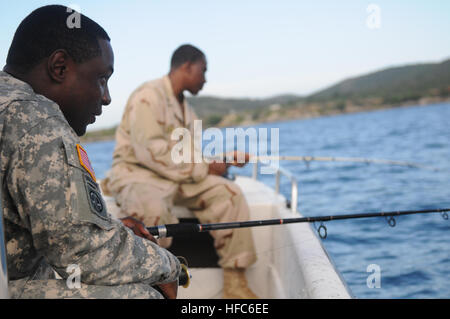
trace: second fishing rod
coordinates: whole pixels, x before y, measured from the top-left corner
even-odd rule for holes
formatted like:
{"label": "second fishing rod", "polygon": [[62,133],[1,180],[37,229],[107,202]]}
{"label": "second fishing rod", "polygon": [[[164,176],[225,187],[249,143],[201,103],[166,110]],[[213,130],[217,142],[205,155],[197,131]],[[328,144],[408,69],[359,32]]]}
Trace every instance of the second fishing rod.
{"label": "second fishing rod", "polygon": [[[441,209],[418,210],[402,211],[378,212],[367,213],[334,215],[324,216],[304,217],[280,219],[257,220],[249,221],[203,224],[189,223],[169,224],[147,227],[148,230],[152,235],[160,237],[170,237],[185,234],[189,234],[217,230],[238,228],[264,226],[289,224],[292,223],[309,223],[330,221],[335,220],[339,220],[363,218],[384,217],[389,217],[405,215],[435,213],[441,213],[444,219],[448,219],[448,215],[447,212],[450,212],[450,208],[445,208]],[[395,226],[395,221],[388,221],[391,226]]]}

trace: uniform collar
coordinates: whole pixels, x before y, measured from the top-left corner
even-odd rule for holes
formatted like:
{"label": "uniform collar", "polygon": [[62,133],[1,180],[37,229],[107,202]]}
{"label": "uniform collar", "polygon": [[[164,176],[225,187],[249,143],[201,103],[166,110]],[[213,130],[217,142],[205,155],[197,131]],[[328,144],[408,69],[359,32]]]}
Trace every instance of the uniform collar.
{"label": "uniform collar", "polygon": [[16,78],[10,74],[6,72],[2,71],[0,71],[0,86],[5,87],[12,87],[19,92],[25,92],[29,94],[35,94],[31,86],[27,83],[23,81]]}
{"label": "uniform collar", "polygon": [[[58,104],[55,102],[42,95],[35,93],[32,87],[27,83],[21,80],[16,78],[10,74],[4,71],[0,71],[0,105],[10,102],[12,100],[30,100],[50,102],[44,104],[47,112],[52,114],[56,114],[60,115],[71,129],[73,134],[77,135],[76,134],[72,127],[68,123]],[[41,111],[44,109],[40,109]]]}
{"label": "uniform collar", "polygon": [[184,108],[184,118],[178,101],[174,94],[171,82],[168,75],[163,76],[164,88],[168,98],[167,102],[168,106],[172,108],[172,110],[175,114],[175,115],[181,123],[183,123],[186,128],[190,123],[192,119],[191,116],[189,109],[189,106],[185,97],[184,99],[182,107]]}

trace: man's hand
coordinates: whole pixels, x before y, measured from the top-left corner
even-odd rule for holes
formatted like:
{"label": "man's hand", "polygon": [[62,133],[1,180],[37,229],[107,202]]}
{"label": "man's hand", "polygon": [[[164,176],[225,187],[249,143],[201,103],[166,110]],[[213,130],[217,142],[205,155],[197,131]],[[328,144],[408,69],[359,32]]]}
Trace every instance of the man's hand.
{"label": "man's hand", "polygon": [[132,217],[126,217],[120,219],[125,226],[131,229],[134,233],[134,234],[138,236],[149,240],[157,244],[157,243],[156,239],[152,236],[146,228],[144,224],[141,222]]}
{"label": "man's hand", "polygon": [[230,165],[238,167],[242,167],[247,163],[248,163],[250,159],[250,155],[247,153],[235,150],[227,153],[225,155],[227,159],[229,158],[233,158],[233,161],[229,163],[227,162]]}
{"label": "man's hand", "polygon": [[220,163],[214,162],[209,164],[209,169],[208,174],[213,175],[223,176],[227,170],[228,166],[226,163]]}
{"label": "man's hand", "polygon": [[[227,168],[230,166],[243,167],[247,163],[248,163],[250,159],[250,155],[248,153],[242,152],[236,150],[226,153],[224,156],[224,163],[218,163],[214,161],[213,163],[209,164],[209,170],[208,174],[222,176],[226,173]],[[230,162],[230,158],[232,161]]]}
{"label": "man's hand", "polygon": [[[126,217],[120,219],[122,223],[133,231],[135,235],[149,240],[157,244],[156,240],[148,231],[143,223],[139,221],[132,217]],[[164,284],[159,284],[157,285],[163,294],[166,299],[176,299],[177,295],[178,286],[178,282],[176,281],[170,283]]]}
{"label": "man's hand", "polygon": [[166,299],[176,299],[177,295],[178,285],[178,281],[175,281],[170,283],[164,284],[159,284],[157,285],[163,294]]}

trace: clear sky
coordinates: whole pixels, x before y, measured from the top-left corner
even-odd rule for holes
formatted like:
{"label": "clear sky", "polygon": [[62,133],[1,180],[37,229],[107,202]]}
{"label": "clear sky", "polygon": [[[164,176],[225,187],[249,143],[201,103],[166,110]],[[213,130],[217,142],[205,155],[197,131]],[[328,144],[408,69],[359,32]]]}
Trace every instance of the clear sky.
{"label": "clear sky", "polygon": [[[168,72],[170,56],[175,48],[184,43],[196,45],[206,53],[208,61],[207,83],[200,95],[214,95],[226,97],[266,97],[279,94],[290,93],[305,95],[326,87],[346,78],[359,75],[392,66],[423,62],[438,62],[450,57],[450,1],[379,0],[367,1],[356,0],[276,1],[233,1],[173,1],[169,0],[147,1],[90,1],[78,0],[68,1],[0,0],[0,63],[4,65],[8,49],[16,28],[22,19],[34,9],[47,4],[78,5],[83,13],[103,26],[110,36],[115,54],[115,72],[110,81],[110,89],[113,101],[110,106],[105,107],[103,114],[89,130],[113,126],[119,122],[128,96],[141,82],[162,76]],[[376,10],[372,9],[371,4],[376,4]]]}

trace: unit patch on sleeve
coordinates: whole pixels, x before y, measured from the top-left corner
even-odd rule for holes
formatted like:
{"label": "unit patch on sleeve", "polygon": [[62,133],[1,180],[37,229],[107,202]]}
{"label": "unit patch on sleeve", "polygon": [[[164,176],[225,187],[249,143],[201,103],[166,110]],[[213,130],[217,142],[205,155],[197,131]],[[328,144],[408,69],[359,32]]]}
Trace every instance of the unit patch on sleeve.
{"label": "unit patch on sleeve", "polygon": [[93,212],[98,216],[104,219],[108,219],[108,213],[107,215],[106,205],[103,199],[97,184],[86,174],[83,174],[87,193],[88,199],[92,212]]}
{"label": "unit patch on sleeve", "polygon": [[80,163],[82,167],[86,170],[95,182],[96,182],[96,179],[95,174],[88,157],[87,153],[80,144],[76,144],[76,146]]}

